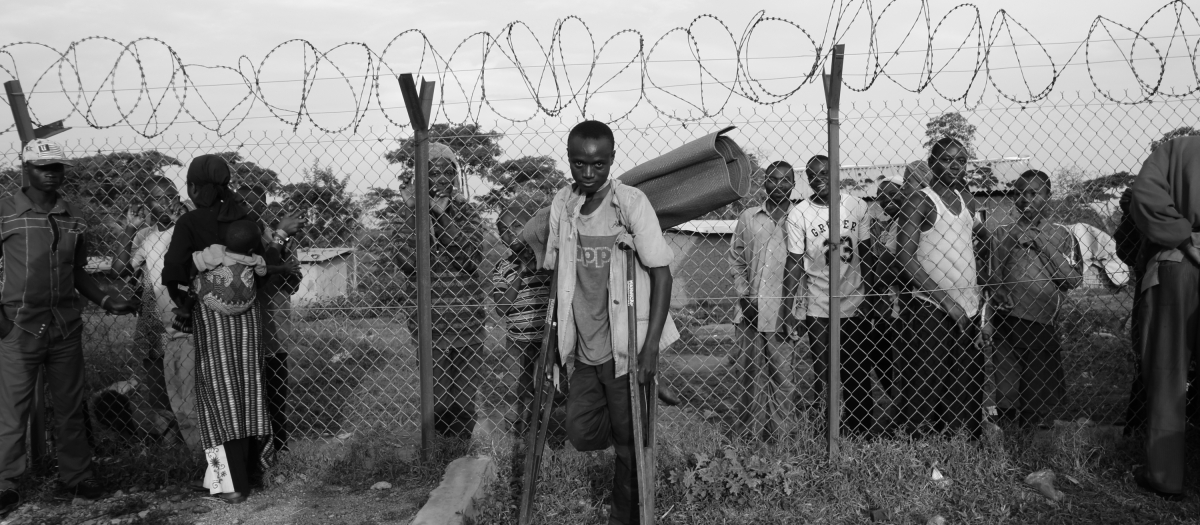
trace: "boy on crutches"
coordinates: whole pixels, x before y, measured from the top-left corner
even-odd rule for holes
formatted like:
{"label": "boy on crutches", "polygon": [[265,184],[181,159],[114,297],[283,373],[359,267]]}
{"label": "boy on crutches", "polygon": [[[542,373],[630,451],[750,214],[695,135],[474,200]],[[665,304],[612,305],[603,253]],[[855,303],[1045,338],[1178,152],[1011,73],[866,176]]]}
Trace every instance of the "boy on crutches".
{"label": "boy on crutches", "polygon": [[[616,452],[610,525],[641,523],[638,513],[632,394],[627,373],[636,367],[638,384],[645,385],[657,370],[658,351],[680,337],[668,313],[672,279],[669,267],[674,255],[664,238],[655,212],[642,192],[608,176],[615,156],[615,141],[610,127],[598,121],[586,121],[574,127],[567,138],[568,158],[575,184],[559,191],[551,206],[545,266],[549,270],[561,265],[556,273],[559,358],[564,363],[574,359],[567,404],[567,437],[578,451],[602,450],[612,444]],[[631,256],[637,256],[634,272],[636,321],[628,319],[627,258]],[[636,357],[631,346],[630,328],[635,326],[638,345]],[[632,246],[632,251],[621,250],[621,244]]]}

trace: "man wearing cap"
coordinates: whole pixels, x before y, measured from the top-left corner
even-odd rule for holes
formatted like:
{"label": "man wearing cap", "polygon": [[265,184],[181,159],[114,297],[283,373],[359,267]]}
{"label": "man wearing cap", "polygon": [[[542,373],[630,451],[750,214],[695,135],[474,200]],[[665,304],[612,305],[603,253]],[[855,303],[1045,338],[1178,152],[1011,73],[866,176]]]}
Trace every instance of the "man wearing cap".
{"label": "man wearing cap", "polygon": [[25,470],[26,424],[39,367],[44,365],[55,417],[57,454],[62,489],[67,495],[87,499],[101,498],[105,489],[94,479],[90,468],[92,451],[85,432],[83,384],[82,313],[85,297],[113,315],[137,312],[137,301],[107,294],[85,269],[87,255],[86,222],[79,210],[58,193],[70,162],[57,143],[38,139],[28,143],[21,154],[25,188],[0,201],[0,247],[3,251],[4,283],[0,293],[0,455],[0,518],[18,507],[20,500],[15,481]]}

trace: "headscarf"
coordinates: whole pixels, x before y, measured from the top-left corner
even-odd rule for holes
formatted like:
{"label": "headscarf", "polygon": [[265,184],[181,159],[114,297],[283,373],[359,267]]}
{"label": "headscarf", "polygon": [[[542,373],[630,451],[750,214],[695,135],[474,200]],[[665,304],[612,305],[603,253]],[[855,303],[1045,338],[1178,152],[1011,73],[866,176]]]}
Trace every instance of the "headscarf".
{"label": "headscarf", "polygon": [[240,198],[229,187],[231,175],[228,163],[222,158],[216,155],[206,154],[195,158],[189,165],[186,182],[195,187],[194,203],[197,208],[208,208],[219,206],[218,221],[226,222],[240,219],[246,215],[244,207],[240,205]]}
{"label": "headscarf", "polygon": [[455,168],[457,190],[460,192],[465,192],[465,173],[457,154],[450,146],[439,142],[431,142],[429,145],[429,160],[431,162],[437,159],[447,159],[451,161]]}

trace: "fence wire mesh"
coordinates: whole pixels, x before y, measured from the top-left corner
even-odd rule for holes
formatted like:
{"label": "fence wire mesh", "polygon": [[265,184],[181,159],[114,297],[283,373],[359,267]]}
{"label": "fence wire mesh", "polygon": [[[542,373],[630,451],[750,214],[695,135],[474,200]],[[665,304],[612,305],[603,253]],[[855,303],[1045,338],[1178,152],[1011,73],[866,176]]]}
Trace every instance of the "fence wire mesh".
{"label": "fence wire mesh", "polygon": [[[1029,426],[1084,417],[1103,422],[1135,421],[1140,407],[1129,399],[1136,368],[1130,333],[1134,296],[1129,267],[1117,256],[1122,218],[1117,199],[1155,140],[1198,114],[1194,97],[1122,106],[1083,93],[1021,106],[1002,101],[965,110],[934,102],[852,103],[842,109],[842,429],[852,434],[965,430],[978,433],[985,424]],[[67,193],[86,209],[91,244],[88,271],[113,293],[146,297],[138,317],[112,317],[91,306],[85,313],[86,388],[93,434],[106,442],[197,441],[194,424],[195,354],[190,338],[167,333],[174,315],[160,296],[162,261],[172,221],[185,207],[184,166],[197,155],[220,152],[234,168],[234,185],[272,232],[284,216],[302,216],[308,224],[287,246],[287,257],[299,264],[301,280],[261,292],[269,392],[280,437],[328,437],[381,428],[414,436],[419,426],[419,383],[415,331],[413,141],[406,129],[384,127],[351,134],[253,132],[62,141],[79,165],[69,173]],[[827,151],[823,107],[779,105],[725,113],[697,123],[616,121],[617,152],[629,168],[730,123],[739,127],[733,136],[761,167],[781,159],[794,165],[795,189],[785,213],[759,207],[767,197],[765,170],[756,171],[748,197],[663,235],[673,251],[671,309],[682,338],[660,356],[661,381],[682,399],[683,409],[741,439],[779,438],[822,425],[829,324],[827,208],[813,195],[804,166],[811,156]],[[518,421],[530,394],[528,365],[541,340],[548,276],[530,271],[529,253],[513,253],[517,213],[531,199],[539,204],[571,180],[564,156],[566,133],[575,122],[554,121],[433,126],[434,159],[431,165],[434,363],[439,433],[470,434],[478,420]],[[909,162],[928,158],[926,124],[955,110],[974,128],[957,186],[964,200],[902,187]],[[794,312],[800,323],[785,335],[783,272],[792,251],[805,273]],[[1030,168],[1048,172],[1052,187],[1045,195],[1016,180]],[[19,187],[20,170],[1,172],[9,193]],[[929,278],[914,283],[907,270],[916,266]],[[976,217],[988,233],[983,239],[971,233]],[[951,316],[952,302],[966,315],[960,325]],[[15,144],[4,157],[17,166]],[[965,205],[985,213],[958,213]],[[924,215],[900,217],[909,208]]]}

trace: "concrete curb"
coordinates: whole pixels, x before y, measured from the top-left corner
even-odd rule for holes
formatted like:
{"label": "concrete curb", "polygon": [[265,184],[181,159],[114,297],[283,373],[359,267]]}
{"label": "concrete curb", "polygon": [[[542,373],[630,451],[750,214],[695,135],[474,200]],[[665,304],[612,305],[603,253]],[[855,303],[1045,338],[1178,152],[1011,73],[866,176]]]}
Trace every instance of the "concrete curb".
{"label": "concrete curb", "polygon": [[496,478],[494,462],[490,456],[467,456],[455,460],[447,467],[441,483],[430,495],[429,499],[412,521],[410,525],[460,525],[472,522],[475,518],[475,502],[486,497],[489,486]]}

